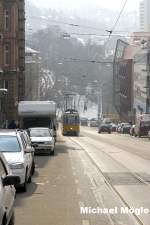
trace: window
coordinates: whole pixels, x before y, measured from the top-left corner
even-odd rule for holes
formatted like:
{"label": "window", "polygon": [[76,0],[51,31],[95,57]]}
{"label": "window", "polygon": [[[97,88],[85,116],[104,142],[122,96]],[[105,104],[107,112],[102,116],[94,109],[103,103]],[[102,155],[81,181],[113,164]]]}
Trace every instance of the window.
{"label": "window", "polygon": [[4,84],[3,87],[8,90],[8,81],[6,80],[4,80]]}
{"label": "window", "polygon": [[10,28],[10,11],[9,10],[5,10],[4,13],[4,27],[5,31],[8,31]]}
{"label": "window", "polygon": [[27,145],[27,143],[23,135],[24,134],[20,134],[21,139],[24,150],[25,149]]}
{"label": "window", "polygon": [[17,137],[15,136],[3,135],[5,136],[1,135],[0,138],[0,152],[19,152],[21,151],[19,143]]}
{"label": "window", "polygon": [[10,45],[8,44],[7,43],[4,47],[4,64],[5,66],[10,64]]}
{"label": "window", "polygon": [[48,129],[29,129],[30,135],[32,137],[49,137],[50,135],[50,130]]}

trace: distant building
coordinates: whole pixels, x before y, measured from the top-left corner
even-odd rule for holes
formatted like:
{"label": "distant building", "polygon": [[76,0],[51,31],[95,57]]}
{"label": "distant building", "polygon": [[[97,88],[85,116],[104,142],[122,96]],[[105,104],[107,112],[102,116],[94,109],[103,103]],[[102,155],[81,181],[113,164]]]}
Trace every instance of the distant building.
{"label": "distant building", "polygon": [[147,90],[148,92],[148,75],[149,75],[147,70],[148,56],[148,49],[147,45],[149,40],[150,34],[150,32],[134,32],[133,35],[133,37],[130,44],[132,45],[132,49],[134,48],[133,52],[134,68],[134,72],[133,76],[134,84],[133,88],[134,98],[134,102],[133,106],[136,114],[142,113],[148,111],[147,107],[148,107],[149,96]]}
{"label": "distant building", "polygon": [[120,116],[120,120],[130,121],[131,119],[134,123],[135,115],[142,113],[150,112],[149,104],[150,98],[149,91],[150,93],[150,86],[148,83],[148,72],[147,68],[148,58],[148,49],[147,45],[149,40],[150,33],[146,32],[134,32],[130,41],[130,43],[123,42],[122,40],[118,40],[114,59],[114,70],[113,74],[114,80],[114,87],[113,85],[114,93],[114,104],[117,111]]}
{"label": "distant building", "polygon": [[[25,7],[24,0],[0,0],[0,88],[5,88],[8,90],[6,94],[5,99],[1,97],[0,110],[0,124],[1,124],[7,120],[9,121],[13,119],[17,119],[17,105],[19,101],[24,99],[24,81],[25,59]],[[5,110],[4,106],[5,104]]]}
{"label": "distant building", "polygon": [[139,9],[139,16],[140,22],[139,20],[140,24],[140,31],[149,32],[150,32],[150,1],[148,0],[144,0],[140,2]]}
{"label": "distant building", "polygon": [[115,54],[114,59],[113,79],[113,93],[114,105],[117,112],[120,118],[120,121],[126,121],[128,122],[133,120],[133,115],[132,111],[133,107],[133,61],[128,51],[129,51],[129,44],[121,40],[118,40],[117,42]]}
{"label": "distant building", "polygon": [[25,53],[25,100],[40,100],[40,61],[39,52],[27,47],[26,46]]}

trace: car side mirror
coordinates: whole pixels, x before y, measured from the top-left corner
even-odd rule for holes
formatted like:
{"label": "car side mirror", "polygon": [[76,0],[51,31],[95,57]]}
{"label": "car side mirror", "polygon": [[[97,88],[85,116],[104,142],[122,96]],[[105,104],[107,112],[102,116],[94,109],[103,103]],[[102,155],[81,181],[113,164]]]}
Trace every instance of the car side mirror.
{"label": "car side mirror", "polygon": [[34,149],[30,147],[27,147],[24,152],[27,153],[33,153],[34,151]]}
{"label": "car side mirror", "polygon": [[31,146],[35,148],[39,146],[36,144],[31,144]]}
{"label": "car side mirror", "polygon": [[13,176],[9,175],[4,178],[3,179],[3,185],[5,186],[16,185],[20,183],[20,177],[18,176]]}

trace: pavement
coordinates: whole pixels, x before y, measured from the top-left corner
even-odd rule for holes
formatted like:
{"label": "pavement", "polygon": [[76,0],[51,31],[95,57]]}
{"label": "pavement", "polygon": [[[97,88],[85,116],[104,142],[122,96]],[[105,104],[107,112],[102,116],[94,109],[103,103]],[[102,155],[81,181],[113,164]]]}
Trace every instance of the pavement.
{"label": "pavement", "polygon": [[[25,193],[18,191],[15,206],[16,221],[15,225],[136,225],[140,224],[149,225],[150,218],[150,214],[137,216],[134,214],[121,214],[119,210],[123,207],[133,206],[138,207],[142,206],[150,208],[150,202],[148,198],[150,191],[148,180],[150,177],[148,172],[150,155],[147,147],[150,143],[146,140],[134,139],[125,135],[125,136],[113,134],[112,135],[104,134],[97,134],[96,129],[86,128],[82,128],[80,137],[64,137],[59,133],[58,141],[56,145],[55,156],[41,155],[35,157],[36,163],[36,171],[32,179],[32,183],[28,185],[28,191]],[[105,208],[109,209],[117,207],[118,213],[114,214],[107,214],[102,213],[98,214],[80,214],[81,207],[100,208]],[[138,180],[139,177],[144,180]]]}

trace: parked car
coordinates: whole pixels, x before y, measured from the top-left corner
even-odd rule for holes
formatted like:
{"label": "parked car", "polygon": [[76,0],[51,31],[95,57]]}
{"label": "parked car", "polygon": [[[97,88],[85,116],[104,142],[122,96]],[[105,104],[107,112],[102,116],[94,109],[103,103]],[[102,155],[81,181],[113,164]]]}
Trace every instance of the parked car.
{"label": "parked car", "polygon": [[116,132],[117,130],[117,125],[115,123],[111,123],[111,130],[112,132]]}
{"label": "parked car", "polygon": [[121,127],[120,133],[125,134],[129,134],[130,133],[131,125],[128,123],[123,123]]}
{"label": "parked car", "polygon": [[88,118],[82,117],[81,116],[80,121],[81,126],[88,126]]}
{"label": "parked car", "polygon": [[106,132],[110,134],[111,134],[111,123],[102,123],[99,125],[98,132],[99,133]]}
{"label": "parked car", "polygon": [[2,152],[7,161],[12,174],[20,177],[20,184],[15,187],[22,187],[23,192],[24,191],[27,191],[27,183],[30,183],[31,181],[32,171],[33,155],[33,151],[34,151],[32,147],[28,145],[28,144],[25,139],[23,132],[22,132],[18,130],[0,130],[0,152]]}
{"label": "parked car", "polygon": [[116,130],[119,134],[121,131],[121,125],[123,124],[119,123]]}
{"label": "parked car", "polygon": [[33,127],[35,128],[30,128],[28,129],[28,133],[31,139],[32,144],[35,148],[35,153],[39,153],[43,152],[42,153],[46,151],[47,152],[51,155],[54,155],[55,144],[55,140],[52,134],[51,133],[50,129],[45,127]]}
{"label": "parked car", "polygon": [[144,136],[148,136],[148,133],[150,129],[150,114],[142,114],[137,116],[134,131],[135,129],[135,136],[141,137]]}
{"label": "parked car", "polygon": [[10,171],[7,162],[1,152],[0,155],[0,224],[3,225],[14,225],[15,223],[14,217],[15,219],[14,211],[14,207],[15,195],[16,191],[14,187],[14,185],[15,185],[19,184],[20,180],[21,179],[17,176],[13,176]]}
{"label": "parked car", "polygon": [[97,127],[98,125],[98,120],[95,118],[93,118],[89,120],[89,126],[92,127]]}
{"label": "parked car", "polygon": [[31,139],[30,138],[26,130],[21,130],[21,131],[23,134],[26,142],[30,149],[31,148],[32,149],[31,154],[32,152],[32,176],[34,174],[35,170],[35,164],[34,151],[35,151],[33,146],[32,145]]}
{"label": "parked car", "polygon": [[148,135],[149,141],[150,139],[150,132],[149,130]]}
{"label": "parked car", "polygon": [[131,126],[130,131],[130,135],[133,136],[135,135],[135,124]]}

